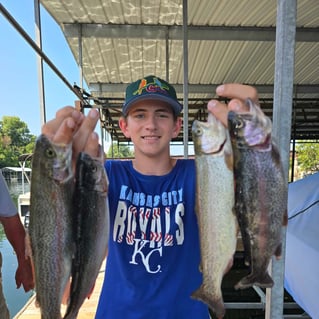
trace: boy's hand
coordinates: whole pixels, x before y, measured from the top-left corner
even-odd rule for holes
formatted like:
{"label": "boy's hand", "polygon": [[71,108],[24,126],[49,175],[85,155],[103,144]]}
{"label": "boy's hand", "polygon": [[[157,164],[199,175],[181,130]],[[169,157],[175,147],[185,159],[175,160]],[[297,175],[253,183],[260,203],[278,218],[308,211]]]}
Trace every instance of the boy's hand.
{"label": "boy's hand", "polygon": [[72,142],[73,148],[73,161],[75,161],[80,151],[84,151],[94,157],[99,156],[99,150],[98,137],[94,130],[99,118],[99,112],[95,109],[90,110],[87,116],[85,116],[70,106],[66,106],[58,111],[55,118],[43,125],[42,130],[42,134],[46,135],[52,142],[57,143],[68,144]]}
{"label": "boy's hand", "polygon": [[249,98],[256,103],[258,103],[258,92],[254,87],[246,85],[234,83],[224,84],[217,87],[216,92],[221,97],[229,98],[230,102],[227,104],[223,103],[217,100],[213,100],[209,101],[207,106],[209,111],[214,115],[227,127],[227,115],[230,110],[238,112],[244,112],[248,111],[245,101],[248,97]]}

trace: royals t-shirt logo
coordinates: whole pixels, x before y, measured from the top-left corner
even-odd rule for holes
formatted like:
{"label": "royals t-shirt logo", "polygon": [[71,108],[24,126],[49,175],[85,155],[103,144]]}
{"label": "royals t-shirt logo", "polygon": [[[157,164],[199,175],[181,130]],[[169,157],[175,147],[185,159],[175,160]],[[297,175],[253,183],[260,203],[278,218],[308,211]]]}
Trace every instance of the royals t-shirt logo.
{"label": "royals t-shirt logo", "polygon": [[154,196],[139,192],[135,192],[127,186],[123,185],[121,189],[113,229],[113,240],[119,244],[123,244],[132,246],[132,257],[129,263],[137,265],[142,262],[145,268],[148,273],[155,273],[161,271],[161,265],[158,264],[152,268],[151,263],[153,256],[162,257],[163,247],[178,245],[182,245],[184,241],[184,225],[183,218],[184,214],[183,193],[183,189],[174,190],[160,194]]}

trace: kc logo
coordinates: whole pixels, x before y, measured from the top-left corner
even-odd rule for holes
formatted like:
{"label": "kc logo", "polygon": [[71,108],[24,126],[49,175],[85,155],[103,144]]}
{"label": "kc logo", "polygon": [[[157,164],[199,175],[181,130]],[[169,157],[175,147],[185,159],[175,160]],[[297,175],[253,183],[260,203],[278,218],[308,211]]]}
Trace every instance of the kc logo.
{"label": "kc logo", "polygon": [[147,240],[135,239],[134,251],[132,257],[132,261],[131,259],[130,264],[133,264],[138,265],[138,262],[136,261],[136,257],[139,256],[145,268],[148,273],[157,273],[161,271],[161,266],[159,265],[158,264],[156,269],[151,269],[150,266],[150,260],[151,256],[155,253],[158,253],[161,258],[162,254],[162,246],[158,248],[153,249],[150,251],[145,255],[143,251],[143,249],[146,245],[149,246],[150,241]]}
{"label": "kc logo", "polygon": [[112,236],[114,242],[118,245],[123,245],[123,249],[128,250],[131,257],[128,257],[127,262],[131,264],[145,269],[148,273],[155,274],[162,271],[161,259],[176,245],[183,245],[185,236],[184,231],[184,219],[185,209],[183,201],[183,190],[181,189],[154,195],[150,195],[139,192],[135,192],[128,187],[123,185],[121,189],[120,199],[118,202],[113,225]]}

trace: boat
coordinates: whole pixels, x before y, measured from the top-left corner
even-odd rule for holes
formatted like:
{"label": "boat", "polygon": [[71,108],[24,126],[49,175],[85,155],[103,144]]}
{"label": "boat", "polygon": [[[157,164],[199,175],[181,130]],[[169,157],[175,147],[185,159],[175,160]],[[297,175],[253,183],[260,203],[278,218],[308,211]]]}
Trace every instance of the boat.
{"label": "boat", "polygon": [[30,207],[30,192],[25,192],[27,193],[20,194],[18,197],[18,212],[24,226],[27,229],[29,225]]}
{"label": "boat", "polygon": [[[11,184],[18,184],[20,193],[18,196],[17,202],[18,210],[19,215],[23,224],[27,229],[28,225],[29,218],[30,202],[30,184],[31,168],[25,167],[25,163],[21,163],[21,167],[5,167],[1,169],[2,172],[6,181]],[[21,191],[20,189],[21,184]]]}

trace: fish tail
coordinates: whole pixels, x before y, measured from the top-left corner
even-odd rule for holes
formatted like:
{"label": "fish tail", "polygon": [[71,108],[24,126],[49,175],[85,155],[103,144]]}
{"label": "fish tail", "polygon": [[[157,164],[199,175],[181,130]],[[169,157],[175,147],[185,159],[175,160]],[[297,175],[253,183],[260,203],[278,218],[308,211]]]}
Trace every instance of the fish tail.
{"label": "fish tail", "polygon": [[191,297],[193,298],[201,301],[208,305],[209,307],[215,314],[219,319],[223,318],[225,314],[225,308],[224,303],[222,297],[218,298],[217,298],[211,294],[207,293],[204,289],[203,286],[202,286],[192,293]]}
{"label": "fish tail", "polygon": [[69,311],[71,312],[66,312],[63,318],[64,319],[76,319],[78,314],[78,311],[74,312],[75,311]]}
{"label": "fish tail", "polygon": [[245,289],[253,286],[254,285],[258,286],[262,288],[270,288],[272,287],[274,283],[273,280],[268,273],[267,271],[266,273],[261,276],[259,275],[250,274],[247,276],[243,278],[236,284],[234,288],[237,290],[240,289]]}

